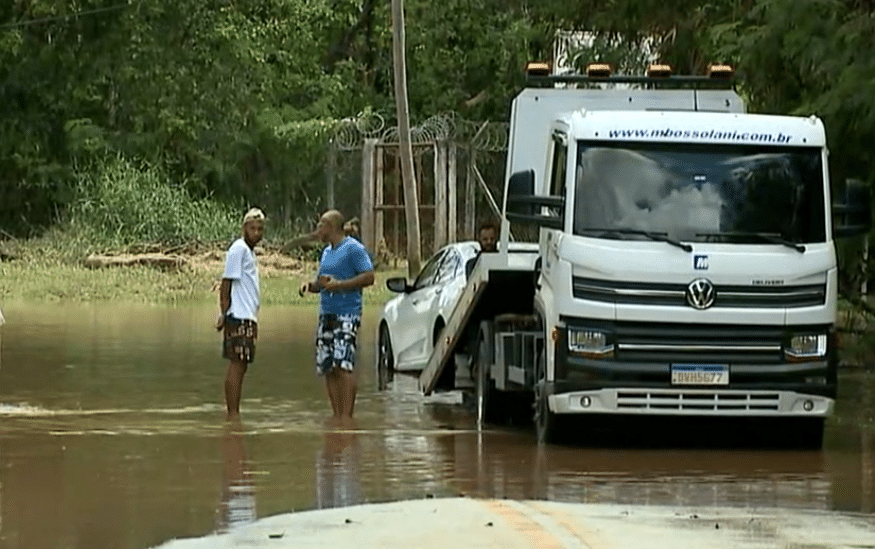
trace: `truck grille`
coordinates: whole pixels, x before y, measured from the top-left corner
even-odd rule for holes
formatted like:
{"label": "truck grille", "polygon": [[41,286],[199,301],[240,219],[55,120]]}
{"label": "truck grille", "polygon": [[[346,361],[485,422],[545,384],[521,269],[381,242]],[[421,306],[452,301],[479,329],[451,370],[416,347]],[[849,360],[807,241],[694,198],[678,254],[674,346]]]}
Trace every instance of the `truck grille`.
{"label": "truck grille", "polygon": [[[575,298],[622,304],[657,305],[686,307],[686,284],[612,281],[579,277],[573,277],[573,294]],[[826,298],[826,284],[821,284],[786,286],[757,286],[719,285],[715,284],[715,297],[714,307],[741,308],[794,308],[823,305]]]}
{"label": "truck grille", "polygon": [[616,323],[615,328],[615,360],[633,362],[694,363],[778,363],[782,361],[783,328],[772,326],[748,326],[688,324],[622,323]]}
{"label": "truck grille", "polygon": [[617,408],[623,410],[678,411],[721,412],[744,411],[779,411],[780,395],[776,392],[755,392],[749,391],[733,392],[709,391],[705,390],[697,391],[655,390],[640,389],[642,390],[625,390],[617,392]]}

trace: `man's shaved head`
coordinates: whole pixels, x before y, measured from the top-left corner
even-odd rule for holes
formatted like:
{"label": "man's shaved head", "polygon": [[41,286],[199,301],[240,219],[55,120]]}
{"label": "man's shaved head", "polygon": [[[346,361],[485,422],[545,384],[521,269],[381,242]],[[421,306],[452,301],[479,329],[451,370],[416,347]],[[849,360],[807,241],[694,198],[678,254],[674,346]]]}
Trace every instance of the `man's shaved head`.
{"label": "man's shaved head", "polygon": [[332,209],[323,213],[320,217],[315,234],[319,240],[325,243],[330,242],[335,245],[341,241],[346,235],[343,230],[344,219],[341,213],[337,210]]}
{"label": "man's shaved head", "polygon": [[337,210],[332,209],[327,211],[321,216],[320,220],[328,224],[333,228],[338,230],[342,230],[343,225],[344,221],[342,214]]}

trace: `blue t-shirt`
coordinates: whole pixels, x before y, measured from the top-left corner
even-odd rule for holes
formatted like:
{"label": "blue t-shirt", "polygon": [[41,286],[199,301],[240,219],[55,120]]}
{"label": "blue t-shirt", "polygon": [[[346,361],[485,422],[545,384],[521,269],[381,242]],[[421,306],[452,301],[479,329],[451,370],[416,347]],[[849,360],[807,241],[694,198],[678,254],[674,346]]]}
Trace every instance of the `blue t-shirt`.
{"label": "blue t-shirt", "polygon": [[[357,239],[346,237],[335,247],[329,245],[322,252],[317,278],[327,274],[339,280],[347,280],[359,274],[373,270],[373,265],[365,248]],[[329,292],[322,290],[320,294],[320,314],[361,314],[362,308],[362,294],[361,287],[351,291],[335,292]]]}

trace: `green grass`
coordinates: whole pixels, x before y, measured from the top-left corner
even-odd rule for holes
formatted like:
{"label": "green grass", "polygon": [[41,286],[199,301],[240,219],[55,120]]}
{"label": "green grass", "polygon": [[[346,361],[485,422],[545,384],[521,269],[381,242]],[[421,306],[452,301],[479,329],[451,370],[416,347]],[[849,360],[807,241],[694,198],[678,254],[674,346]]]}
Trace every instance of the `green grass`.
{"label": "green grass", "polygon": [[[195,261],[175,272],[140,266],[91,269],[77,263],[68,263],[50,253],[40,258],[35,250],[30,250],[19,259],[0,263],[0,301],[77,302],[96,302],[103,301],[162,304],[195,304],[216,302],[215,284],[222,272],[221,261],[207,263]],[[304,263],[302,269],[290,272],[261,268],[262,303],[266,305],[316,303],[318,298],[315,294],[298,297],[298,289],[302,281],[311,279],[316,267],[315,263]],[[364,291],[363,297],[366,305],[382,304],[394,295],[385,288],[385,280],[392,276],[403,276],[403,271],[377,271],[375,284]]]}
{"label": "green grass", "polygon": [[[216,303],[216,281],[222,274],[225,249],[240,233],[240,219],[243,213],[213,201],[191,197],[182,184],[168,185],[165,174],[153,166],[134,164],[118,156],[76,173],[76,196],[57,224],[40,236],[27,240],[0,240],[0,301],[81,302],[107,301],[163,304]],[[314,250],[300,251],[297,258],[280,255],[278,251],[287,234],[274,233],[268,219],[265,247],[268,257],[260,270],[264,305],[316,303],[317,295],[298,296],[298,288],[305,279],[312,278],[318,253]],[[151,248],[183,254],[187,264],[174,272],[143,266],[90,269],[82,263],[89,255],[144,251]],[[365,305],[382,304],[393,295],[385,287],[386,277],[401,275],[402,271],[377,272],[377,283],[363,292]]]}

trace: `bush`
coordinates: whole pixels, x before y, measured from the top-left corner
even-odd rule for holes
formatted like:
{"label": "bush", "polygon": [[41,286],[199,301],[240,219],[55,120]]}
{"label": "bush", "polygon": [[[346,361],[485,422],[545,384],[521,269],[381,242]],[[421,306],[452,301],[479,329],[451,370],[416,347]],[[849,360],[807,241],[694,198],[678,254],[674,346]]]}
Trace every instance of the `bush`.
{"label": "bush", "polygon": [[213,200],[191,197],[184,184],[168,184],[166,176],[162,169],[147,164],[135,165],[123,158],[115,157],[96,169],[77,171],[75,178],[75,197],[68,211],[64,224],[69,232],[106,248],[117,248],[139,243],[174,245],[188,242],[226,240],[239,233],[239,216],[230,208]]}

